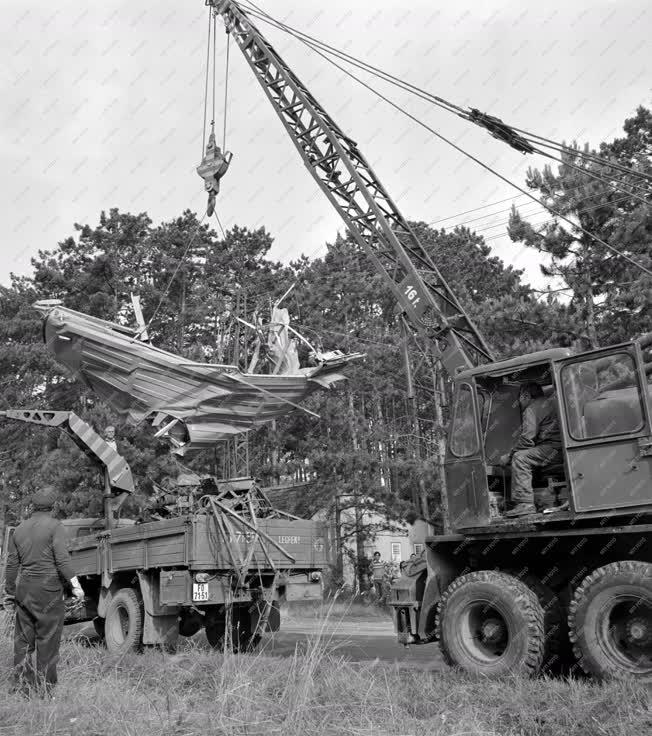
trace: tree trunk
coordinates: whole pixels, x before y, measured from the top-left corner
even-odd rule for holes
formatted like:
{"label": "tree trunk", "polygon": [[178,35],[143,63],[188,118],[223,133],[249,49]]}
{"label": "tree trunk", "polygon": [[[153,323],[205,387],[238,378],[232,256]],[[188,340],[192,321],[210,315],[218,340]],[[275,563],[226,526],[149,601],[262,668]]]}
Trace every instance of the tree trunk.
{"label": "tree trunk", "polygon": [[[360,506],[360,480],[358,471],[354,471],[353,478],[353,489],[354,507],[356,551],[356,576],[359,587],[363,589],[364,583],[363,576],[364,542],[362,512]],[[352,445],[354,452],[354,456],[358,454],[360,447],[359,439],[355,424],[355,417],[352,393],[348,390],[349,424],[352,441]]]}

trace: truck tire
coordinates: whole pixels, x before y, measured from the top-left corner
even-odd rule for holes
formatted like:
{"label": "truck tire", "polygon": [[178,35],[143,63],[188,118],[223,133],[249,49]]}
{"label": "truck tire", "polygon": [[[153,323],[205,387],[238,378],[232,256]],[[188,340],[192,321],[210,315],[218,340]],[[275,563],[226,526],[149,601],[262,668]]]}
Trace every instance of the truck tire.
{"label": "truck tire", "polygon": [[133,588],[122,588],[117,591],[108,605],[106,613],[104,629],[104,637],[108,651],[114,653],[122,653],[139,650],[142,646],[143,620],[144,616],[142,599],[139,593]]}
{"label": "truck tire", "polygon": [[585,578],[576,590],[569,611],[569,629],[574,651],[580,665],[585,672],[601,679],[612,677],[620,678],[633,676],[646,681],[652,681],[652,563],[638,561],[621,561],[608,564],[595,570]]}
{"label": "truck tire", "polygon": [[436,630],[443,656],[448,663],[475,675],[502,676],[517,672],[530,677],[537,674],[543,662],[545,642],[544,613],[542,606],[534,591],[513,575],[494,571],[477,571],[459,577],[451,583],[442,596],[437,615]]}
{"label": "truck tire", "polygon": [[105,634],[105,619],[97,616],[92,620],[93,627],[100,641],[104,642]]}
{"label": "truck tire", "polygon": [[253,652],[261,640],[260,634],[253,636],[251,630],[251,618],[246,607],[233,606],[228,617],[223,607],[221,612],[216,615],[207,614],[205,629],[206,637],[211,647],[218,650],[226,650],[234,652]]}
{"label": "truck tire", "polygon": [[548,674],[556,674],[565,673],[575,660],[569,638],[567,605],[565,605],[559,594],[546,585],[536,575],[527,575],[523,580],[536,594],[543,609],[544,615],[544,630],[545,634],[544,655],[541,671]]}
{"label": "truck tire", "polygon": [[179,617],[179,635],[186,637],[191,637],[198,633],[204,624],[204,617],[195,611],[183,611]]}

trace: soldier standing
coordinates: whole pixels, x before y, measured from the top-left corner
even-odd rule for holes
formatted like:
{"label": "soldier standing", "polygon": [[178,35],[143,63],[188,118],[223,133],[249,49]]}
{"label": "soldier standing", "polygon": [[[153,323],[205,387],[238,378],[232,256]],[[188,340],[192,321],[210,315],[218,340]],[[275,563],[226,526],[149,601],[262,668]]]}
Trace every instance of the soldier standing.
{"label": "soldier standing", "polygon": [[[49,696],[57,681],[57,663],[65,614],[64,591],[71,591],[76,598],[83,599],[84,594],[75,576],[67,548],[65,530],[61,522],[53,518],[51,513],[55,502],[55,494],[52,488],[46,488],[32,497],[33,515],[16,528],[9,544],[5,578],[5,609],[15,608],[14,657],[13,690],[28,695],[33,691]],[[36,649],[36,669],[31,658]]]}

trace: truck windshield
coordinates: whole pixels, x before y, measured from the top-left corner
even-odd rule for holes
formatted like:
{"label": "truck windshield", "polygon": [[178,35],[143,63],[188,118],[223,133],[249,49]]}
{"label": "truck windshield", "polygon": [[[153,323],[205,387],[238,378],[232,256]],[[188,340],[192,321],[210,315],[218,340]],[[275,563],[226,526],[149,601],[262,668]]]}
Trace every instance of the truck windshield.
{"label": "truck windshield", "polygon": [[470,386],[463,384],[459,389],[456,402],[450,441],[450,449],[453,454],[459,457],[467,457],[478,452],[478,438],[476,426],[473,396]]}
{"label": "truck windshield", "polygon": [[643,411],[635,363],[631,355],[624,353],[618,353],[564,366],[561,373],[568,425],[571,437],[578,440],[589,439],[632,433],[641,430],[644,424]]}

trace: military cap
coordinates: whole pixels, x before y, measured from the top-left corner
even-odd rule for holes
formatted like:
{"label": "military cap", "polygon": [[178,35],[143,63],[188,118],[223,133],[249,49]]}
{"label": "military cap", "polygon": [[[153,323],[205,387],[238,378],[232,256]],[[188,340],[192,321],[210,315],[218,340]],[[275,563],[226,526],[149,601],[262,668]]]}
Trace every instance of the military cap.
{"label": "military cap", "polygon": [[47,486],[34,494],[31,499],[31,502],[35,510],[52,510],[56,502],[56,492],[51,486]]}

